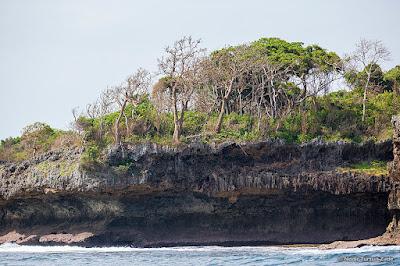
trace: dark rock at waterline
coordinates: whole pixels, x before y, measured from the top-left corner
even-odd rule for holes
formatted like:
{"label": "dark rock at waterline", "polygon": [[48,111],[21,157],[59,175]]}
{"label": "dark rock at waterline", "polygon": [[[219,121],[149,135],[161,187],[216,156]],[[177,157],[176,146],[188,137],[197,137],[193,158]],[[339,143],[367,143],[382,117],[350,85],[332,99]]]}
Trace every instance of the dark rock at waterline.
{"label": "dark rock at waterline", "polygon": [[[387,193],[360,193],[344,195],[336,195],[324,192],[304,193],[294,193],[281,191],[252,195],[244,195],[236,197],[209,197],[201,193],[168,191],[140,194],[133,191],[115,194],[104,193],[92,195],[84,194],[62,195],[57,194],[15,199],[9,201],[0,208],[1,226],[5,233],[14,230],[22,234],[39,236],[53,234],[89,232],[94,235],[81,244],[89,246],[106,245],[159,246],[180,245],[208,245],[212,244],[229,245],[245,243],[250,244],[324,243],[336,240],[350,240],[370,237],[382,234],[386,227],[389,217],[386,209]],[[38,244],[38,237],[29,239],[29,244]]]}

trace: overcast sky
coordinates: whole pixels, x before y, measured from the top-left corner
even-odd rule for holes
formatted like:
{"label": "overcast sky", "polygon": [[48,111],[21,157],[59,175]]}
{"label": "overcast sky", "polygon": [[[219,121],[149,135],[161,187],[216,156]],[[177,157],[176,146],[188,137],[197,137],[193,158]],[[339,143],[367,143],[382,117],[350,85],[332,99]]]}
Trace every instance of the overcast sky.
{"label": "overcast sky", "polygon": [[0,139],[18,135],[23,127],[36,121],[46,122],[57,128],[67,128],[72,118],[71,109],[76,106],[84,107],[88,103],[93,102],[106,86],[118,84],[140,66],[155,72],[157,65],[157,60],[165,46],[185,35],[201,38],[205,47],[211,50],[231,44],[253,41],[261,37],[278,37],[291,41],[301,41],[307,44],[316,43],[341,55],[352,51],[355,43],[361,38],[382,40],[392,54],[392,61],[385,65],[386,69],[400,63],[400,0],[338,0],[334,1],[310,0],[274,1],[260,0],[181,0],[103,1],[67,0],[63,1],[49,0],[0,0]]}

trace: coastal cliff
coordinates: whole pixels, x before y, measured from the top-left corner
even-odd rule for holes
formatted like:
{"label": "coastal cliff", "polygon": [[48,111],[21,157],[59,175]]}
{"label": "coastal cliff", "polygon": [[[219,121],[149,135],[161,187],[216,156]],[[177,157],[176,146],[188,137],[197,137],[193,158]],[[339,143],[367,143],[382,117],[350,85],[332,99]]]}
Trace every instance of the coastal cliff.
{"label": "coastal cliff", "polygon": [[391,221],[387,227],[385,233],[377,237],[355,241],[337,241],[330,244],[321,246],[322,249],[343,248],[350,248],[359,247],[367,245],[400,245],[400,171],[400,116],[395,116],[392,120],[394,130],[393,141],[393,161],[389,165],[389,170],[390,190],[387,207],[390,213]]}
{"label": "coastal cliff", "polygon": [[391,190],[389,195],[388,208],[390,210],[392,217],[392,221],[388,228],[388,233],[392,233],[400,236],[400,175],[400,117],[398,116],[392,118],[393,125],[395,129],[394,133],[393,142],[394,147],[393,148],[394,159],[390,166],[390,172]]}
{"label": "coastal cliff", "polygon": [[391,142],[355,144],[341,142],[335,143],[313,142],[301,145],[284,143],[279,140],[244,144],[228,143],[213,145],[198,143],[176,147],[161,146],[153,144],[121,145],[110,148],[103,163],[87,166],[81,164],[82,149],[67,149],[50,152],[21,163],[4,163],[0,165],[0,242],[12,241],[25,244],[39,244],[71,243],[88,246],[115,245],[154,246],[218,244],[222,245],[312,243],[325,243],[337,240],[354,240],[378,236],[384,232],[391,218],[387,205],[391,183],[388,175],[376,175],[342,170],[354,163],[377,160],[390,162],[393,158],[393,146]]}

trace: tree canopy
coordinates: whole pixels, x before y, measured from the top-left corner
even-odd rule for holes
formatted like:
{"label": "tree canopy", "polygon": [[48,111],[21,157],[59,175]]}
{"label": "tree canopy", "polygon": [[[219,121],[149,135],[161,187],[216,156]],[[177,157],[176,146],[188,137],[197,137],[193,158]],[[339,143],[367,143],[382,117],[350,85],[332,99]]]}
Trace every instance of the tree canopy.
{"label": "tree canopy", "polygon": [[73,145],[84,145],[89,160],[97,160],[108,145],[147,141],[175,145],[195,139],[208,142],[218,142],[227,140],[252,141],[267,138],[279,138],[291,142],[302,142],[317,138],[328,140],[362,141],[368,139],[383,140],[391,137],[391,117],[400,111],[400,65],[386,71],[380,66],[388,57],[389,53],[380,41],[360,41],[350,56],[342,58],[334,52],[314,44],[306,45],[301,42],[290,42],[277,38],[262,38],[253,42],[226,47],[207,53],[199,41],[187,35],[167,47],[159,60],[158,79],[152,85],[150,72],[140,68],[119,85],[106,88],[95,102],[87,106],[85,111],[73,110],[74,120],[74,133],[55,130],[44,124],[37,123],[26,128],[20,138],[10,138],[2,141],[0,147],[0,160],[20,160],[33,154],[58,147],[61,142]]}

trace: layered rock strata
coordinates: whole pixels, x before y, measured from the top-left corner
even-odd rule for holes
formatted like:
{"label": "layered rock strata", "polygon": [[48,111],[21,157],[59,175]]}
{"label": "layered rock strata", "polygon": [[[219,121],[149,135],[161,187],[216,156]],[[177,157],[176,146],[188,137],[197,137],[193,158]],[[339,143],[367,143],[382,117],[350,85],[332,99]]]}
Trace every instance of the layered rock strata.
{"label": "layered rock strata", "polygon": [[0,236],[0,242],[13,241],[32,244],[73,243],[87,246],[116,245],[149,246],[190,245],[239,245],[309,243],[325,243],[337,240],[353,240],[374,237],[383,233],[391,218],[387,205],[391,183],[387,175],[374,176],[341,170],[350,164],[372,160],[391,161],[393,157],[392,142],[358,144],[314,142],[302,145],[288,144],[278,141],[267,141],[247,144],[227,143],[220,145],[196,143],[175,148],[150,144],[113,146],[108,152],[103,164],[81,165],[82,151],[69,149],[51,152],[18,164],[0,163]]}

